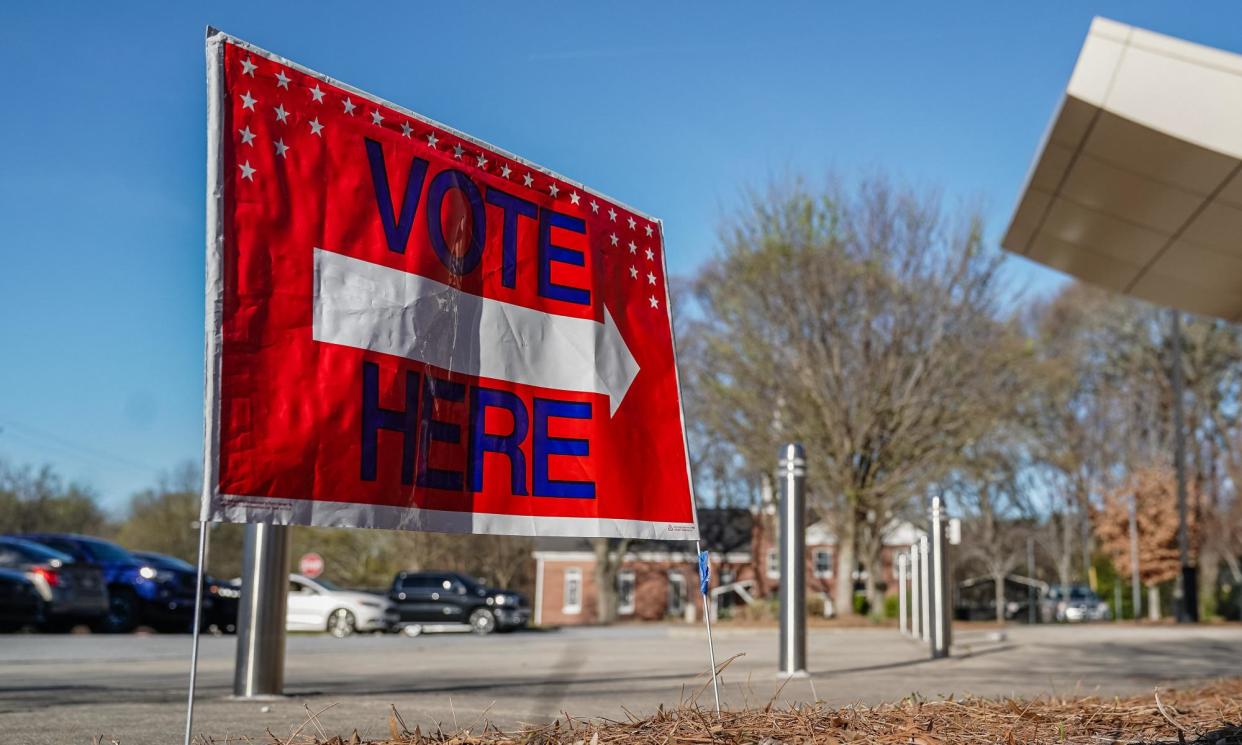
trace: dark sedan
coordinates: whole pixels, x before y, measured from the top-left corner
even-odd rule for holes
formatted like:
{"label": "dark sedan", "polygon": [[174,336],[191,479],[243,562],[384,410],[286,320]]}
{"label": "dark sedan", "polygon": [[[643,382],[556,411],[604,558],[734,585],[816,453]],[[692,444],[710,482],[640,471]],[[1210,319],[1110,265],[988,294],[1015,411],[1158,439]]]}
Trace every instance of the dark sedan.
{"label": "dark sedan", "polygon": [[[233,583],[208,576],[204,576],[203,607],[201,615],[201,628],[206,631],[216,630],[222,633],[232,633],[236,631],[236,627],[240,594],[240,588]],[[192,597],[194,584],[197,577],[197,570],[195,566],[179,558],[153,552],[141,551],[132,551],[133,555],[150,566],[173,573],[179,583]]]}
{"label": "dark sedan", "polygon": [[42,621],[43,602],[33,583],[23,572],[9,569],[0,569],[0,633],[10,633],[29,626],[38,626]]}
{"label": "dark sedan", "polygon": [[64,631],[79,623],[95,624],[108,612],[108,596],[100,569],[93,565],[77,562],[69,555],[46,546],[18,538],[0,536],[0,567],[21,572],[29,579],[42,599],[44,612],[43,628],[54,631]]}

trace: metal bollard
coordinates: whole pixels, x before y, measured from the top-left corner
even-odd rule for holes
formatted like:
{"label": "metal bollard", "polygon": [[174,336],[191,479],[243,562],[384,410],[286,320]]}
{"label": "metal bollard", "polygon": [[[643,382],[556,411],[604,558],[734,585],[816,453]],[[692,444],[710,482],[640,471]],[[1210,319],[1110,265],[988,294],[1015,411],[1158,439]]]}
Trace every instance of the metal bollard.
{"label": "metal bollard", "polygon": [[805,675],[806,640],[805,575],[805,455],[802,445],[791,443],[784,448],[780,464],[783,488],[780,509],[781,575],[780,594],[780,675]]}
{"label": "metal bollard", "polygon": [[233,693],[235,697],[250,698],[282,695],[285,653],[287,596],[289,577],[289,530],[287,526],[267,524],[248,524],[245,529],[242,586],[237,628],[237,647]]}
{"label": "metal bollard", "polygon": [[906,635],[908,631],[907,604],[907,557],[905,553],[900,553],[897,557],[898,608],[899,630],[902,635]]}
{"label": "metal bollard", "polygon": [[952,601],[950,583],[951,577],[949,571],[950,551],[947,521],[941,497],[934,497],[932,501],[931,515],[930,572],[931,584],[932,616],[930,640],[931,658],[941,658],[949,656],[952,639]]}
{"label": "metal bollard", "polygon": [[931,610],[932,606],[930,572],[930,553],[928,536],[921,536],[919,540],[920,574],[919,578],[921,603],[919,610],[920,616],[920,641],[928,641],[931,636],[932,615]]}
{"label": "metal bollard", "polygon": [[910,587],[910,614],[909,627],[911,637],[917,640],[922,638],[921,583],[921,564],[919,550],[919,545],[916,543],[911,545],[908,553],[910,565],[909,577]]}

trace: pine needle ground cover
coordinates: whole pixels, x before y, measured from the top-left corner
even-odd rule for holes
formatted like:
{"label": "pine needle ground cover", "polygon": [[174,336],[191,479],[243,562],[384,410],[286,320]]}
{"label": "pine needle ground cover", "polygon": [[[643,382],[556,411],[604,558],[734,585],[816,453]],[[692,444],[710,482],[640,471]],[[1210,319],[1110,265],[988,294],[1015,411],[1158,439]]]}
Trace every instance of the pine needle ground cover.
{"label": "pine needle ground cover", "polygon": [[[1044,697],[1031,700],[974,698],[935,700],[911,697],[890,705],[833,707],[820,704],[724,711],[718,718],[712,709],[690,704],[659,710],[651,716],[620,721],[579,719],[567,714],[551,724],[505,732],[485,723],[460,727],[410,727],[395,707],[389,715],[387,739],[363,741],[358,735],[329,735],[318,712],[311,712],[286,738],[269,733],[263,745],[602,745],[608,743],[637,743],[648,745],[739,743],[874,743],[878,745],[1022,744],[1191,743],[1218,745],[1242,745],[1242,677],[1184,690],[1154,690],[1149,694],[1124,698],[1082,697]],[[223,741],[204,739],[202,744],[223,745]]]}

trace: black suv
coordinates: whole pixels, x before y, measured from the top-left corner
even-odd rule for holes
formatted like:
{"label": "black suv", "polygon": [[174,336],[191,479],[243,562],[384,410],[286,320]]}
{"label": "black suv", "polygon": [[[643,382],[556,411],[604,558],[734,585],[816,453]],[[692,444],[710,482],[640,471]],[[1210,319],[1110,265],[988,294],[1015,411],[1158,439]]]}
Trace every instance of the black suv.
{"label": "black suv", "polygon": [[394,579],[388,596],[397,607],[400,616],[398,627],[413,637],[425,630],[461,628],[467,625],[476,633],[487,634],[497,630],[508,630],[525,626],[529,620],[530,609],[525,597],[515,592],[486,587],[467,575],[449,572],[399,572]]}

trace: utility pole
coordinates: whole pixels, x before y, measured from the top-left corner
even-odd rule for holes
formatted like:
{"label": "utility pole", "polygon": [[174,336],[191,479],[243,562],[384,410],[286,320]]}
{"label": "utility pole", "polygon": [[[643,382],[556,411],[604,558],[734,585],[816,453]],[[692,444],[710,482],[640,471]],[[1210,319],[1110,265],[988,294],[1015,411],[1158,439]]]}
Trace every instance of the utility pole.
{"label": "utility pole", "polygon": [[1177,486],[1178,512],[1178,537],[1180,568],[1176,591],[1176,618],[1179,623],[1193,623],[1198,621],[1197,594],[1197,573],[1191,562],[1188,530],[1185,443],[1185,427],[1183,407],[1183,374],[1181,356],[1182,338],[1181,334],[1180,311],[1173,309],[1171,315],[1173,421],[1174,431],[1174,455]]}

